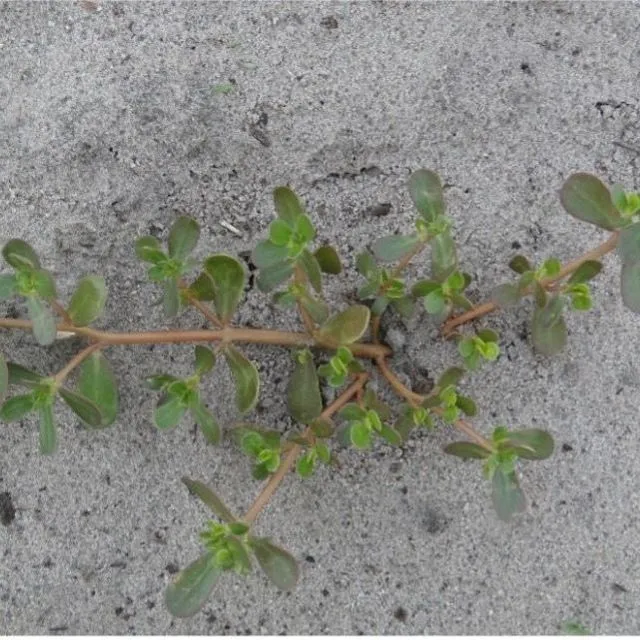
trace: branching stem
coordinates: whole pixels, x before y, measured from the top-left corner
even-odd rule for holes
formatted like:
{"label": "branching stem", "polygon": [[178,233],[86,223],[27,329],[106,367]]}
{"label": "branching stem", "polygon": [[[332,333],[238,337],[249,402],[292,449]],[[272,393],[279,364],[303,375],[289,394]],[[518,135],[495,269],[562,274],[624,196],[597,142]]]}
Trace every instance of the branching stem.
{"label": "branching stem", "polygon": [[56,374],[54,378],[57,385],[61,385],[72,371],[78,366],[90,355],[97,350],[102,348],[106,345],[100,342],[96,342],[89,345],[79,352]]}
{"label": "branching stem", "polygon": [[[277,470],[265,485],[242,520],[248,524],[253,523],[277,489],[284,478],[295,462],[302,449],[302,445],[294,444],[294,446],[290,449]],[[329,418],[343,407],[353,397],[363,388],[368,378],[368,374],[359,374],[353,384],[346,390],[330,405],[323,411],[320,417],[325,418]],[[312,430],[308,429],[301,435],[303,437]]]}
{"label": "branching stem", "polygon": [[[140,332],[112,332],[99,330],[88,327],[77,327],[71,324],[62,323],[57,326],[57,331],[69,333],[108,345],[164,344],[204,342],[230,342],[277,345],[287,347],[314,347],[333,350],[335,345],[315,339],[304,333],[262,329],[228,327],[211,330],[171,330]],[[348,346],[353,354],[360,357],[371,359],[390,354],[390,350],[387,346],[365,343],[355,343]],[[0,318],[0,328],[32,330],[32,322],[28,320]]]}
{"label": "branching stem", "polygon": [[[561,280],[575,271],[586,261],[599,259],[616,248],[619,236],[619,232],[615,230],[605,242],[574,260],[569,262],[561,268],[560,272],[556,276],[548,278],[542,280],[540,284],[548,290],[555,283]],[[494,302],[486,302],[476,306],[464,313],[451,318],[444,323],[442,327],[442,333],[446,336],[450,336],[455,328],[492,312],[500,307]],[[525,296],[533,292],[530,288],[525,291]]]}

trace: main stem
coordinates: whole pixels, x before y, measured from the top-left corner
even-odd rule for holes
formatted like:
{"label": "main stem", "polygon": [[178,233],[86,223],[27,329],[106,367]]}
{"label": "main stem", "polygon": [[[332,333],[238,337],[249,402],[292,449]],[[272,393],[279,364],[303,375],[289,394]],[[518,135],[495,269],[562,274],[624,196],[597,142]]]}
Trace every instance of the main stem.
{"label": "main stem", "polygon": [[[302,445],[294,444],[285,457],[277,470],[261,491],[244,517],[243,521],[250,525],[255,520],[277,489],[288,472],[295,462],[302,449]],[[362,389],[368,378],[368,374],[359,374],[357,378],[351,386],[344,392],[328,407],[323,411],[320,417],[327,419],[341,409],[354,396]],[[311,432],[308,428],[304,433]]]}
{"label": "main stem", "polygon": [[[69,333],[108,345],[165,344],[203,342],[231,342],[275,345],[289,347],[315,347],[332,350],[336,346],[313,338],[305,333],[261,329],[226,327],[222,329],[204,330],[172,330],[141,332],[112,332],[83,327],[79,327],[66,323],[62,323],[57,326],[57,331]],[[391,351],[387,346],[365,343],[355,343],[348,346],[353,354],[360,357],[371,359],[384,355],[390,355]],[[32,322],[27,320],[3,318],[0,322],[0,328],[32,330]]]}
{"label": "main stem", "polygon": [[[561,280],[575,271],[585,262],[591,260],[596,260],[611,252],[616,248],[619,236],[619,232],[615,230],[605,242],[592,250],[587,252],[578,258],[565,264],[556,276],[544,279],[540,283],[543,287],[547,289],[555,283]],[[493,301],[478,305],[466,312],[458,316],[451,318],[444,323],[442,331],[445,336],[450,335],[455,328],[494,311],[500,307]],[[528,294],[532,292],[529,288],[525,293]]]}

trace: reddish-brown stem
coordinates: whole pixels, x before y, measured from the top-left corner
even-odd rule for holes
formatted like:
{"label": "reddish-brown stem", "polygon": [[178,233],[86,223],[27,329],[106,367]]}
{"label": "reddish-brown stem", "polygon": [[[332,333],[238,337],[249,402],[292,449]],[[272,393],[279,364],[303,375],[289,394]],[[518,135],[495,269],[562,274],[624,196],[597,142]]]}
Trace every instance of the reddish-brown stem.
{"label": "reddish-brown stem", "polygon": [[[615,230],[606,241],[594,249],[587,252],[578,258],[565,264],[556,276],[544,279],[539,283],[547,289],[557,282],[561,280],[575,271],[585,262],[591,260],[597,260],[616,248],[618,240],[619,232]],[[450,336],[455,328],[490,313],[500,307],[494,302],[487,302],[478,305],[466,312],[457,316],[448,319],[442,326],[442,333],[446,336]],[[525,295],[532,293],[531,287],[525,291]]]}
{"label": "reddish-brown stem", "polygon": [[[425,396],[416,393],[407,388],[391,369],[388,365],[384,357],[376,359],[375,362],[382,374],[396,393],[408,401],[411,406],[420,406],[425,399]],[[476,431],[468,421],[459,419],[451,423],[454,427],[463,432],[471,439],[481,446],[490,451],[494,450],[492,444]],[[430,410],[437,415],[442,416],[443,410],[439,407],[435,407]]]}
{"label": "reddish-brown stem", "polygon": [[421,241],[410,251],[400,260],[391,273],[391,278],[397,278],[408,265],[414,257],[418,255],[424,250],[426,246],[426,242]]}
{"label": "reddish-brown stem", "polygon": [[[222,329],[206,330],[172,330],[124,333],[103,331],[86,327],[80,327],[62,323],[57,326],[58,331],[74,334],[96,342],[112,345],[159,344],[205,342],[230,342],[277,345],[287,347],[314,347],[333,350],[336,346],[313,338],[304,333],[279,331],[275,330],[227,327]],[[390,350],[387,346],[364,343],[355,343],[348,346],[353,354],[359,357],[374,359],[383,355],[390,355]],[[0,321],[0,328],[32,330],[32,322],[27,320],[3,318]]]}
{"label": "reddish-brown stem", "polygon": [[[302,449],[302,445],[294,444],[288,452],[277,470],[269,480],[256,498],[244,517],[243,521],[249,524],[253,523],[262,510],[270,500],[284,478],[295,462]],[[368,374],[359,374],[353,384],[344,392],[328,407],[323,411],[320,417],[325,418],[329,418],[338,411],[355,395],[362,389],[368,379]],[[302,435],[304,437],[311,429],[307,429]]]}
{"label": "reddish-brown stem", "polygon": [[78,366],[90,355],[95,351],[100,349],[105,346],[103,343],[97,342],[89,345],[79,352],[55,375],[54,379],[57,385],[61,385],[72,371]]}
{"label": "reddish-brown stem", "polygon": [[64,307],[56,300],[51,300],[50,304],[53,309],[63,320],[65,322],[69,324],[74,324],[71,318]]}
{"label": "reddish-brown stem", "polygon": [[181,279],[178,284],[181,290],[186,296],[191,306],[192,306],[202,313],[204,317],[216,327],[221,328],[224,326],[212,309],[197,298],[191,293],[187,284]]}

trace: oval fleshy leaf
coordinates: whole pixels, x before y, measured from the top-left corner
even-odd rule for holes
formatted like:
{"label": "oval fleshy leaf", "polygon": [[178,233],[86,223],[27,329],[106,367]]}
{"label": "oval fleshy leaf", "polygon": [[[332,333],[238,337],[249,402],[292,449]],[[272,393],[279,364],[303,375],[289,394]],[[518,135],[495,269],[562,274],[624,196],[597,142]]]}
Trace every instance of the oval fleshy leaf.
{"label": "oval fleshy leaf", "polygon": [[197,395],[194,395],[189,407],[192,416],[208,442],[215,445],[219,444],[221,435],[220,428],[218,423],[212,414],[202,402]]}
{"label": "oval fleshy leaf", "polygon": [[293,273],[293,265],[289,262],[280,262],[264,268],[261,268],[257,279],[257,285],[260,291],[265,293],[269,292],[290,278]]}
{"label": "oval fleshy leaf", "polygon": [[57,434],[54,419],[52,405],[48,404],[49,405],[42,406],[39,410],[40,423],[39,434],[40,453],[44,455],[48,455],[55,452],[57,445]]}
{"label": "oval fleshy leaf", "polygon": [[0,300],[12,297],[16,293],[17,285],[17,279],[15,274],[2,274],[0,277]]}
{"label": "oval fleshy leaf", "polygon": [[595,260],[589,260],[582,263],[572,274],[568,280],[568,284],[579,284],[588,282],[599,274],[602,269],[602,263]]}
{"label": "oval fleshy leaf", "polygon": [[56,337],[57,331],[55,318],[50,310],[40,299],[30,297],[26,299],[29,316],[33,324],[33,333],[38,343],[45,346],[53,343]]}
{"label": "oval fleshy leaf", "polygon": [[170,279],[163,282],[163,300],[162,298],[163,310],[168,318],[172,318],[176,316],[180,309],[180,298],[178,286],[176,279]]}
{"label": "oval fleshy leaf", "polygon": [[315,323],[322,324],[326,321],[329,315],[329,308],[327,304],[322,301],[309,297],[300,298],[300,304],[309,314]]}
{"label": "oval fleshy leaf", "polygon": [[213,490],[203,483],[197,480],[193,480],[182,476],[181,480],[186,485],[190,492],[196,496],[207,506],[211,509],[213,513],[223,521],[229,523],[239,521],[221,499],[217,496]]}
{"label": "oval fleshy leaf", "polygon": [[516,448],[518,457],[530,460],[540,460],[548,458],[552,455],[554,448],[554,442],[552,436],[547,432],[542,429],[523,429],[509,432],[507,440],[510,446]]}
{"label": "oval fleshy leaf", "polygon": [[437,385],[438,389],[443,389],[451,385],[456,386],[464,376],[466,372],[465,369],[458,367],[452,367],[445,370],[438,380]]}
{"label": "oval fleshy leaf", "polygon": [[621,274],[621,292],[623,301],[626,307],[635,313],[640,313],[640,262],[623,264]]}
{"label": "oval fleshy leaf", "polygon": [[315,251],[314,255],[323,273],[335,275],[341,273],[342,269],[341,261],[337,252],[332,246],[325,245],[319,248]]}
{"label": "oval fleshy leaf", "polygon": [[522,274],[533,269],[529,261],[525,256],[521,255],[517,255],[509,261],[509,267],[518,274]]}
{"label": "oval fleshy leaf", "polygon": [[159,240],[153,236],[144,236],[137,239],[135,246],[135,251],[136,255],[140,260],[154,264],[158,262],[162,261],[167,257],[161,248],[161,244]]}
{"label": "oval fleshy leaf", "polygon": [[283,549],[275,545],[265,538],[250,538],[250,544],[252,549],[260,566],[270,580],[278,587],[283,590],[288,591],[294,589],[299,578],[299,570],[298,565],[294,557],[289,553]]}
{"label": "oval fleshy leaf", "polygon": [[225,358],[234,378],[236,390],[236,404],[240,412],[244,413],[248,412],[254,408],[258,400],[259,394],[259,374],[254,364],[244,356],[245,355],[232,345],[228,345],[224,350]]}
{"label": "oval fleshy leaf", "polygon": [[287,260],[289,254],[287,246],[279,246],[267,240],[261,242],[256,246],[251,255],[251,259],[254,265],[259,269],[264,269]]}
{"label": "oval fleshy leaf", "polygon": [[21,419],[28,413],[34,409],[35,400],[31,394],[20,395],[14,396],[5,401],[0,410],[0,419],[6,422],[13,422]]}
{"label": "oval fleshy leaf", "polygon": [[617,248],[619,254],[623,263],[635,263],[640,262],[640,221],[628,226],[621,230]]}
{"label": "oval fleshy leaf", "polygon": [[321,340],[327,340],[339,345],[349,344],[358,340],[366,331],[370,318],[370,312],[369,308],[363,305],[355,305],[331,317],[318,331],[318,335]]}
{"label": "oval fleshy leaf", "polygon": [[274,189],[273,194],[274,204],[278,217],[287,222],[290,226],[294,226],[297,218],[304,214],[304,210],[296,194],[290,188],[281,186]]}
{"label": "oval fleshy leaf", "polygon": [[597,177],[586,173],[577,173],[572,175],[566,180],[561,189],[560,195],[562,206],[572,216],[578,219],[608,230],[613,230],[619,227],[624,221],[615,207],[608,189]]}
{"label": "oval fleshy leaf", "polygon": [[83,395],[65,387],[61,387],[58,392],[64,401],[81,420],[91,427],[98,427],[102,426],[102,415],[97,405],[89,399]]}
{"label": "oval fleshy leaf", "polygon": [[169,255],[177,260],[184,260],[193,250],[197,244],[200,233],[200,229],[198,224],[194,219],[184,216],[180,216],[172,226],[169,234],[168,243]]}
{"label": "oval fleshy leaf", "polygon": [[492,480],[492,498],[494,506],[499,518],[504,521],[508,521],[516,514],[522,512],[526,509],[526,500],[518,481],[517,474],[513,471],[507,472],[500,468],[495,471]]}
{"label": "oval fleshy leaf", "polygon": [[432,239],[430,243],[431,247],[431,274],[433,279],[439,282],[442,282],[457,269],[457,256],[455,243],[449,231],[445,231]]}
{"label": "oval fleshy leaf", "polygon": [[544,355],[549,356],[553,355],[561,351],[565,347],[567,340],[567,329],[564,319],[561,314],[552,324],[548,324],[548,314],[544,314],[546,309],[535,308],[531,328],[532,341],[535,349]]}
{"label": "oval fleshy leaf", "polygon": [[155,409],[154,414],[154,422],[157,428],[162,429],[167,429],[172,428],[178,425],[187,409],[181,397],[173,396],[169,396],[165,401],[158,404]]}
{"label": "oval fleshy leaf", "polygon": [[477,444],[469,442],[459,441],[450,444],[444,447],[444,452],[451,455],[464,459],[487,459],[491,454],[491,452]]}
{"label": "oval fleshy leaf", "polygon": [[207,301],[212,301],[214,298],[214,286],[212,278],[206,272],[202,272],[190,286],[189,289],[192,295],[194,295],[198,300]]}
{"label": "oval fleshy leaf", "polygon": [[382,261],[391,262],[401,259],[415,248],[420,242],[419,238],[415,235],[393,235],[380,238],[373,243],[372,250],[376,258]]}
{"label": "oval fleshy leaf", "polygon": [[20,239],[10,239],[4,246],[2,250],[2,254],[6,262],[11,266],[18,270],[27,268],[36,269],[40,269],[40,262],[38,256],[30,245]]}
{"label": "oval fleshy leaf", "polygon": [[13,384],[32,388],[38,385],[44,378],[44,377],[16,363],[8,362],[7,364],[9,384]]}
{"label": "oval fleshy leaf", "polygon": [[210,257],[205,261],[204,268],[213,281],[213,301],[216,312],[223,324],[227,324],[235,312],[243,293],[246,280],[246,272],[240,261],[230,255],[219,254]]}
{"label": "oval fleshy leaf", "polygon": [[304,272],[315,291],[319,293],[322,291],[322,272],[319,264],[315,256],[305,249],[301,254],[297,262]]}
{"label": "oval fleshy leaf", "polygon": [[67,311],[74,325],[79,326],[87,326],[96,320],[103,312],[107,296],[107,290],[104,278],[97,276],[88,276],[81,279],[70,301]]}
{"label": "oval fleshy leaf", "polygon": [[78,382],[78,388],[81,394],[95,404],[101,415],[100,427],[107,427],[115,421],[118,411],[119,403],[117,382],[107,359],[101,352],[94,352],[81,364]]}
{"label": "oval fleshy leaf", "polygon": [[321,414],[323,405],[316,368],[310,351],[305,350],[295,355],[296,363],[288,384],[287,395],[288,408],[291,415],[296,421],[302,424],[309,424]]}
{"label": "oval fleshy leaf", "polygon": [[216,360],[214,353],[208,348],[198,344],[195,348],[195,363],[196,373],[201,376],[206,374],[214,368]]}
{"label": "oval fleshy leaf", "polygon": [[495,303],[502,307],[508,307],[516,305],[521,301],[521,293],[518,286],[506,283],[498,286],[493,291],[492,298]]}
{"label": "oval fleshy leaf", "polygon": [[183,570],[179,572],[174,580],[167,588],[165,592],[165,602],[168,610],[173,616],[181,618],[192,616],[202,608],[208,599],[215,584],[224,570],[215,563],[212,553],[206,553]]}
{"label": "oval fleshy leaf", "polygon": [[411,198],[418,211],[426,222],[432,222],[439,216],[445,215],[445,206],[441,182],[439,176],[430,170],[422,169],[415,172],[410,176],[408,185]]}

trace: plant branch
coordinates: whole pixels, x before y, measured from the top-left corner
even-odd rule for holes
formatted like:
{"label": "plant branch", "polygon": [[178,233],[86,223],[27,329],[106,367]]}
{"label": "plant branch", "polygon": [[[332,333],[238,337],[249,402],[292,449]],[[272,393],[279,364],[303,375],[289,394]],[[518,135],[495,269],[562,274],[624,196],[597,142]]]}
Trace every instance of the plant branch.
{"label": "plant branch", "polygon": [[[336,345],[312,338],[305,333],[280,331],[276,330],[228,327],[211,330],[172,330],[141,332],[111,332],[61,323],[57,327],[58,331],[71,333],[107,345],[166,344],[202,342],[231,342],[261,344],[267,344],[286,347],[313,347],[334,350]],[[391,350],[387,346],[365,343],[355,343],[348,346],[353,354],[359,357],[371,359],[390,354]],[[28,320],[4,318],[0,318],[0,328],[32,330],[32,322]]]}
{"label": "plant branch", "polygon": [[[426,397],[410,390],[396,375],[388,365],[384,357],[380,357],[375,361],[380,371],[385,378],[396,393],[408,401],[413,407],[420,406]],[[493,451],[493,447],[491,443],[478,433],[468,421],[462,419],[458,419],[452,423],[454,427],[463,432],[472,440],[489,451]],[[443,413],[443,409],[439,407],[429,409],[434,413],[440,417]]]}
{"label": "plant branch", "polygon": [[70,324],[74,324],[71,318],[66,310],[56,299],[50,301],[50,304],[54,311],[62,318],[64,322]]}
{"label": "plant branch", "polygon": [[401,275],[402,271],[408,266],[412,259],[418,255],[426,248],[427,244],[426,242],[421,241],[410,251],[400,260],[391,273],[391,279],[396,278]]}
{"label": "plant branch", "polygon": [[198,299],[189,289],[188,285],[182,280],[179,281],[179,286],[181,290],[186,296],[190,304],[195,308],[202,313],[204,317],[216,327],[222,328],[223,324],[210,307]]}
{"label": "plant branch", "polygon": [[[565,264],[556,276],[543,279],[540,283],[545,289],[549,289],[553,284],[561,280],[575,271],[585,262],[591,260],[597,260],[616,248],[618,240],[619,232],[615,230],[606,241],[597,247],[587,252],[578,258]],[[480,304],[462,314],[448,319],[442,327],[442,331],[445,336],[449,336],[456,327],[467,323],[494,311],[500,307],[493,301]],[[524,293],[528,295],[533,291],[529,287]]]}
{"label": "plant branch", "polygon": [[[277,489],[284,478],[295,462],[303,447],[297,444],[294,444],[276,471],[263,488],[242,520],[248,524],[253,523]],[[359,374],[353,384],[346,390],[328,407],[324,410],[320,416],[322,418],[329,418],[338,411],[355,395],[362,389],[368,378],[368,374]],[[308,427],[302,435],[305,435],[312,430]]]}
{"label": "plant branch", "polygon": [[90,355],[95,351],[104,347],[105,345],[99,342],[96,342],[89,345],[79,352],[55,375],[54,379],[57,385],[61,385],[72,371],[78,366]]}

